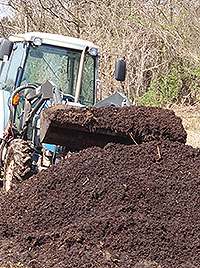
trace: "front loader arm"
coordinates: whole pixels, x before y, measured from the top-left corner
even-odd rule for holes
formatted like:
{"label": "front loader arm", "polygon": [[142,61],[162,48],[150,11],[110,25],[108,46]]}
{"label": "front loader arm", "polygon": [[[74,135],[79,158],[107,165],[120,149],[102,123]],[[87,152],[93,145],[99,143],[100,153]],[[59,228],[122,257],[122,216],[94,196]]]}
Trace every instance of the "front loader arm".
{"label": "front loader arm", "polygon": [[[29,124],[36,113],[40,112],[44,105],[47,100],[49,100],[53,103],[61,103],[61,94],[59,90],[55,84],[50,81],[48,81],[40,86],[31,84],[18,87],[15,91],[11,94],[9,102],[10,117],[9,122],[12,129],[17,133],[20,138],[25,138]],[[18,108],[18,113],[17,111]]]}
{"label": "front loader arm", "polygon": [[[25,117],[22,129],[22,133],[26,132],[26,130],[31,120],[38,111],[41,110],[44,104],[47,100],[50,100],[56,103],[61,103],[61,100],[60,93],[56,85],[49,81],[47,81],[47,82],[37,88],[35,92],[33,92],[29,93],[26,97],[27,101],[29,104],[33,103],[37,101],[36,105],[30,109],[27,106],[27,110],[29,110],[26,116]],[[25,108],[25,113],[26,111],[26,106]]]}

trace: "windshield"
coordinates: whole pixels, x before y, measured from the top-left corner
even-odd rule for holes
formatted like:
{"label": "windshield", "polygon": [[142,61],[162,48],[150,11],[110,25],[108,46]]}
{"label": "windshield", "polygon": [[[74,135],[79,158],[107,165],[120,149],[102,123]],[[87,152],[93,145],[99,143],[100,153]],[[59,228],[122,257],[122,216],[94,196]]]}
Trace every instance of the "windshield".
{"label": "windshield", "polygon": [[[64,94],[70,94],[75,96],[76,83],[77,79],[80,59],[82,51],[74,50],[60,47],[56,47],[48,45],[44,45],[37,47],[33,47],[32,44],[29,48],[29,52],[27,58],[24,70],[21,84],[33,83],[42,84],[49,80],[53,82],[61,89]],[[94,101],[95,71],[95,59],[89,55],[86,55],[84,66],[83,77],[80,97],[79,100],[81,104],[88,105],[93,105]]]}

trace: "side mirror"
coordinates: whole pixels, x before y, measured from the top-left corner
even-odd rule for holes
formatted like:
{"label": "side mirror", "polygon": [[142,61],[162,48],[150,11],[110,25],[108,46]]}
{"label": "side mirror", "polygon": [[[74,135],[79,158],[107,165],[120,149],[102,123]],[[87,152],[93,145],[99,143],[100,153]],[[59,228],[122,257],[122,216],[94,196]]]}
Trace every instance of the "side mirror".
{"label": "side mirror", "polygon": [[8,60],[10,56],[12,51],[13,46],[13,42],[10,42],[9,40],[2,38],[0,38],[0,61],[3,61],[5,56],[7,56]]}
{"label": "side mirror", "polygon": [[125,80],[126,72],[126,62],[123,60],[117,60],[115,63],[115,79],[119,81],[123,81]]}

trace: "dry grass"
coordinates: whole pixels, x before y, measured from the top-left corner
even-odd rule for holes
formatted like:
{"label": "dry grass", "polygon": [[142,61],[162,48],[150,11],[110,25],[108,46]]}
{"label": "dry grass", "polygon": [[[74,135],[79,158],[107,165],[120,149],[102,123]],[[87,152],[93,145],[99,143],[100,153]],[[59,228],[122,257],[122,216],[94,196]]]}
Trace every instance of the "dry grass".
{"label": "dry grass", "polygon": [[180,106],[175,105],[171,108],[176,114],[176,115],[182,118],[182,122],[185,129],[187,133],[187,144],[192,146],[196,148],[199,147],[200,149],[200,106],[184,106],[178,105]]}

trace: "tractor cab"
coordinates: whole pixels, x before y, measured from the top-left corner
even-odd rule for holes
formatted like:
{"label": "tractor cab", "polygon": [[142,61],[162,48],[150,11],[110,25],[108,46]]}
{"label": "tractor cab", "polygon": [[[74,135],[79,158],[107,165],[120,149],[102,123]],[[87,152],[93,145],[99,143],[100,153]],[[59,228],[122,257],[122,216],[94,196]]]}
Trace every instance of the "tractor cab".
{"label": "tractor cab", "polygon": [[9,40],[13,45],[9,61],[5,62],[0,79],[1,84],[3,84],[4,90],[10,91],[22,85],[29,84],[42,84],[49,80],[56,84],[64,94],[68,94],[75,96],[76,89],[81,57],[84,51],[84,66],[82,72],[82,79],[81,88],[78,101],[85,105],[92,105],[96,102],[95,95],[95,84],[97,72],[97,55],[99,50],[97,46],[90,42],[75,38],[45,33],[29,33],[9,37]]}
{"label": "tractor cab", "polygon": [[[20,115],[23,111],[25,99],[27,94],[37,95],[34,90],[48,81],[50,81],[59,89],[62,100],[66,102],[75,102],[81,105],[90,106],[96,104],[96,88],[97,66],[97,56],[99,48],[91,42],[75,38],[51,34],[33,32],[29,33],[12,36],[8,40],[2,39],[0,43],[0,55],[1,65],[0,80],[1,114],[3,114],[2,122],[0,122],[1,127],[0,131],[2,136],[3,130],[8,119],[9,113],[7,104],[14,91],[10,111],[12,107],[12,120],[20,129],[22,115]],[[38,102],[33,99],[31,105],[33,106]],[[20,89],[16,93],[15,89]]]}

